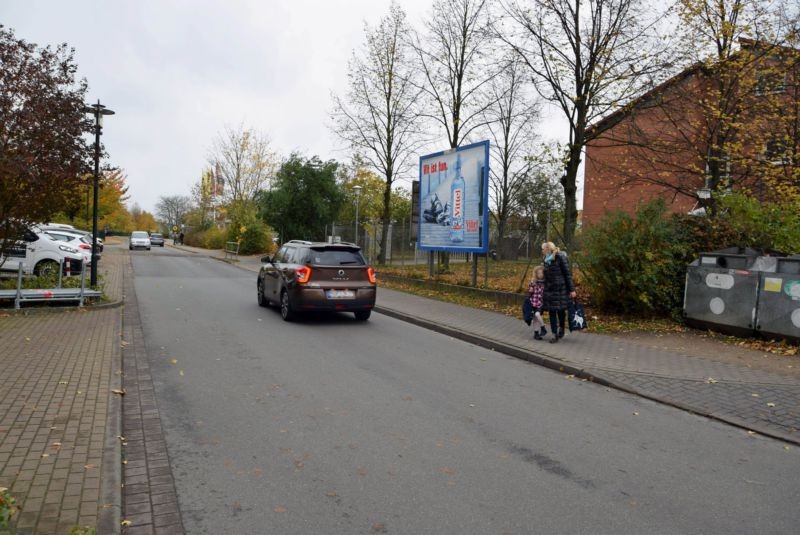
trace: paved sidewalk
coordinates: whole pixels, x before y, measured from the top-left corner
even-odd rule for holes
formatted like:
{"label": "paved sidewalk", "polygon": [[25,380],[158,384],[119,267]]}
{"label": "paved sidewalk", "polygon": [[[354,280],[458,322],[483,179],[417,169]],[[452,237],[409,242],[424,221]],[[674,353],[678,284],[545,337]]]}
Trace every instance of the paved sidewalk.
{"label": "paved sidewalk", "polygon": [[[19,312],[0,311],[0,456],[0,487],[8,487],[22,509],[12,525],[16,534],[66,534],[75,526],[93,527],[103,534],[119,532],[120,502],[120,449],[118,436],[120,427],[121,399],[113,390],[119,390],[121,381],[121,308],[104,306],[98,309],[62,309],[52,313],[26,310]],[[120,266],[127,257],[105,254],[101,266],[107,286],[121,284]],[[121,289],[111,288],[111,296],[121,296]]]}
{"label": "paved sidewalk", "polygon": [[[558,345],[532,340],[532,332],[521,320],[490,311],[475,309],[383,288],[379,289],[376,311],[561,371],[570,376],[590,380],[713,418],[762,434],[800,445],[800,382],[795,376],[781,375],[740,365],[725,363],[691,354],[691,348],[684,353],[655,349],[621,337],[580,332],[568,334]],[[258,271],[260,254],[240,258],[232,263],[247,270]],[[182,246],[177,246],[183,250],[220,259],[225,253]]]}

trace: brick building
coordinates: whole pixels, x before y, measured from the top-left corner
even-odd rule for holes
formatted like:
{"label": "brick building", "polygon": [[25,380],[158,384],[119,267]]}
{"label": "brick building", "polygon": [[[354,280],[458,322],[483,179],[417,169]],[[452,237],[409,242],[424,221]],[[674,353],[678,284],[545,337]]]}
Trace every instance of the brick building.
{"label": "brick building", "polygon": [[586,226],[599,221],[607,211],[621,209],[632,213],[643,202],[662,196],[674,213],[686,213],[704,206],[709,191],[746,191],[764,200],[781,195],[783,185],[800,186],[800,168],[797,156],[800,150],[800,53],[796,49],[763,45],[749,40],[740,40],[739,50],[722,63],[694,65],[656,87],[591,127],[602,132],[586,146],[583,222]]}

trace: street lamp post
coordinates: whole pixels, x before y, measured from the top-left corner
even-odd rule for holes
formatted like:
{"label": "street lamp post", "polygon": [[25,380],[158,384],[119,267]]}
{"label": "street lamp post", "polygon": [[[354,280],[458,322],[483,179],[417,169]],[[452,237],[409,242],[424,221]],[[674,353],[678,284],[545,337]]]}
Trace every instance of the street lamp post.
{"label": "street lamp post", "polygon": [[97,283],[97,242],[98,210],[99,182],[100,139],[104,115],[113,115],[115,112],[102,105],[98,99],[97,104],[88,105],[84,108],[84,112],[93,114],[95,119],[95,146],[94,165],[93,192],[92,235],[91,264],[91,274],[90,283],[92,287],[96,287]]}
{"label": "street lamp post", "polygon": [[358,245],[358,233],[359,211],[359,200],[362,187],[357,185],[353,187],[353,189],[355,196],[356,207],[355,216],[355,244]]}

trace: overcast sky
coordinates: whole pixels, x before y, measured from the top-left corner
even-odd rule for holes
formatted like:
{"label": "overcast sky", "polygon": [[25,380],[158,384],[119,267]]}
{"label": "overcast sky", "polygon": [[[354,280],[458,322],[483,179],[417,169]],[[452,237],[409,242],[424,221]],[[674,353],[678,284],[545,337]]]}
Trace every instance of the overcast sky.
{"label": "overcast sky", "polygon": [[[104,103],[117,114],[104,120],[103,140],[110,157],[104,162],[126,170],[131,201],[152,212],[160,195],[189,194],[191,186],[198,181],[213,140],[224,127],[243,124],[268,134],[274,149],[284,157],[293,151],[346,161],[348,155],[327,128],[331,90],[343,95],[346,86],[347,62],[354,49],[362,45],[364,21],[374,26],[388,11],[390,0],[130,0],[0,0],[0,24],[15,30],[17,37],[41,46],[66,43],[75,48],[79,74],[89,82],[88,101]],[[429,11],[431,0],[399,0],[413,26],[420,29],[422,17]]]}

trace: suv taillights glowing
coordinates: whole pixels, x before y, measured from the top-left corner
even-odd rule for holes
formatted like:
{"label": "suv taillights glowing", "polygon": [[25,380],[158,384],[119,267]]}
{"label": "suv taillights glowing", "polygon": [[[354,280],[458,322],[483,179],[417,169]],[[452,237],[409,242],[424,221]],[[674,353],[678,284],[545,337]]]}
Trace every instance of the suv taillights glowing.
{"label": "suv taillights glowing", "polygon": [[310,278],[311,272],[311,268],[307,266],[302,266],[297,268],[295,272],[295,278],[298,283],[303,284],[308,282]]}
{"label": "suv taillights glowing", "polygon": [[370,283],[375,285],[377,281],[375,269],[371,267],[368,267],[367,270],[368,278]]}

